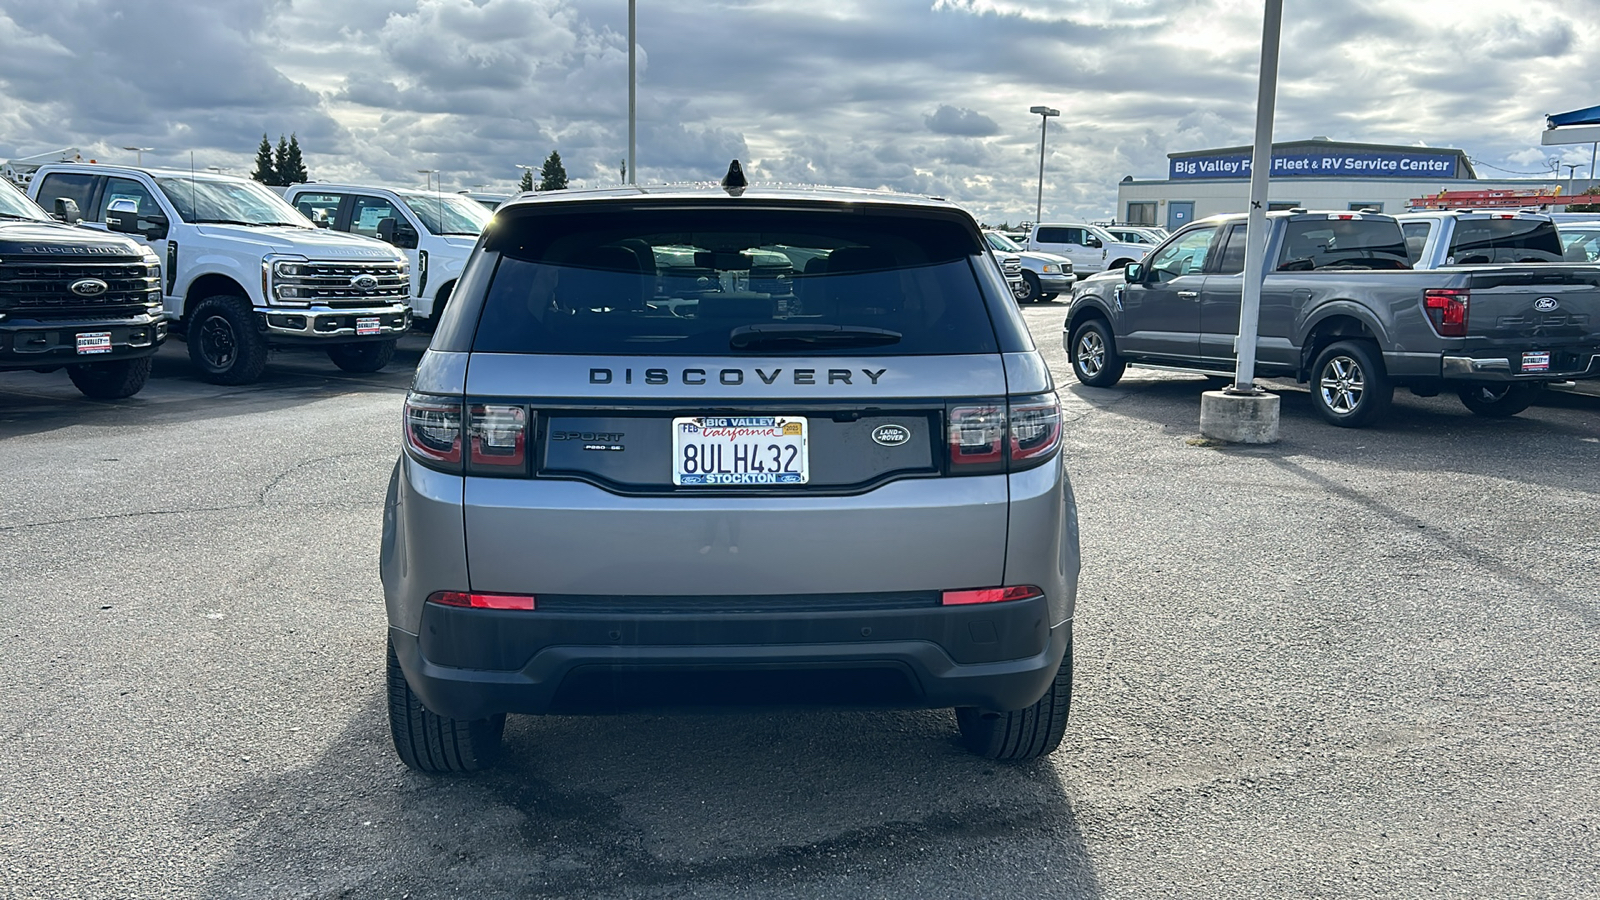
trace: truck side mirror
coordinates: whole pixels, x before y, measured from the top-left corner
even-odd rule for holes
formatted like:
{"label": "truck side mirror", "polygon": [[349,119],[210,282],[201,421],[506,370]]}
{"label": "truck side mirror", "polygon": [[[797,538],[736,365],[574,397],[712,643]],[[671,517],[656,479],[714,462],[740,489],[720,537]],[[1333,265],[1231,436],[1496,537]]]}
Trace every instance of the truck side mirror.
{"label": "truck side mirror", "polygon": [[1089,236],[1087,239],[1086,246],[1093,248],[1100,248],[1103,246],[1103,242],[1097,237],[1093,236]]}
{"label": "truck side mirror", "polygon": [[72,225],[79,224],[82,220],[81,212],[75,200],[63,197],[57,197],[54,202],[54,218],[65,224]]}
{"label": "truck side mirror", "polygon": [[378,222],[377,236],[381,239],[400,249],[416,249],[419,241],[417,232],[408,224],[400,222],[395,217],[386,217]]}
{"label": "truck side mirror", "polygon": [[394,243],[396,227],[396,219],[392,217],[385,217],[377,223],[376,235],[379,239],[392,244]]}
{"label": "truck side mirror", "polygon": [[166,217],[158,213],[151,213],[141,217],[137,211],[137,202],[126,198],[111,201],[107,208],[105,217],[107,230],[116,233],[141,236],[147,240],[160,240],[167,236],[169,223]]}
{"label": "truck side mirror", "polygon": [[1142,282],[1144,274],[1143,264],[1139,263],[1130,263],[1124,266],[1124,275],[1126,283],[1138,283]]}

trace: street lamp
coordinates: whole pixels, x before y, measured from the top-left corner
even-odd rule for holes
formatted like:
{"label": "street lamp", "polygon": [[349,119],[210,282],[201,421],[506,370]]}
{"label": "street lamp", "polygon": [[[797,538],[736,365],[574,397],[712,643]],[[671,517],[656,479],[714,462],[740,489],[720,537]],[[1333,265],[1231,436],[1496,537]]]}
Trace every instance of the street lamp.
{"label": "street lamp", "polygon": [[135,151],[137,154],[137,165],[142,166],[142,152],[154,150],[154,148],[149,147],[127,146],[120,148],[129,151]]}
{"label": "street lamp", "polygon": [[1043,105],[1030,107],[1030,113],[1041,115],[1041,134],[1038,185],[1038,190],[1036,202],[1036,213],[1034,223],[1036,228],[1042,216],[1042,191],[1045,157],[1045,141],[1047,129],[1048,118],[1059,116],[1061,111]]}
{"label": "street lamp", "polygon": [[440,185],[436,185],[436,178],[439,174],[441,170],[427,169],[420,169],[415,172],[428,176],[426,180],[425,190],[438,190]]}
{"label": "street lamp", "polygon": [[1568,169],[1568,194],[1571,195],[1574,189],[1574,175],[1576,168],[1580,168],[1582,164],[1561,164],[1563,167]]}

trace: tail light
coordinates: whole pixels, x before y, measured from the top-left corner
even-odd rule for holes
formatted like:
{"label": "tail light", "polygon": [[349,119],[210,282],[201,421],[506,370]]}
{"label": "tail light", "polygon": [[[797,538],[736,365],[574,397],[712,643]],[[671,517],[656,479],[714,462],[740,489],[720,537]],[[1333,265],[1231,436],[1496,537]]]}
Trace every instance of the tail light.
{"label": "tail light", "polygon": [[1010,456],[1013,463],[1045,457],[1054,452],[1059,445],[1061,437],[1061,411],[1058,397],[1054,393],[1012,401],[1009,406]]}
{"label": "tail light", "polygon": [[1424,291],[1424,306],[1435,330],[1442,336],[1453,337],[1466,335],[1469,309],[1469,291],[1464,289],[1429,289]]}
{"label": "tail light", "polygon": [[527,413],[524,407],[488,404],[473,404],[468,407],[467,437],[468,451],[468,470],[475,473],[481,471],[491,474],[519,474],[526,468],[526,425]]}
{"label": "tail light", "polygon": [[1002,463],[1005,437],[1005,405],[959,406],[949,410],[949,439],[950,459],[952,466],[996,466]]}
{"label": "tail light", "polygon": [[947,606],[992,603],[1034,598],[1045,596],[1039,587],[1028,585],[1014,586],[969,590],[942,591],[941,604]]}
{"label": "tail light", "polygon": [[432,594],[427,598],[428,602],[457,607],[508,610],[533,610],[537,608],[536,597],[532,595],[518,595],[475,593],[452,591],[440,591]]}
{"label": "tail light", "polygon": [[949,460],[953,474],[986,474],[1004,471],[1009,467],[1013,471],[1034,467],[1048,460],[1059,447],[1061,439],[1061,413],[1058,398],[1052,393],[990,403],[952,406],[948,412]]}
{"label": "tail light", "polygon": [[404,409],[404,436],[406,449],[419,461],[437,468],[458,469],[462,461],[462,407],[459,401],[413,393],[407,396]]}
{"label": "tail light", "polygon": [[468,402],[464,404],[458,399],[412,393],[406,399],[404,411],[404,433],[406,451],[421,463],[446,472],[497,476],[518,476],[527,474],[527,440],[530,412],[522,406]]}

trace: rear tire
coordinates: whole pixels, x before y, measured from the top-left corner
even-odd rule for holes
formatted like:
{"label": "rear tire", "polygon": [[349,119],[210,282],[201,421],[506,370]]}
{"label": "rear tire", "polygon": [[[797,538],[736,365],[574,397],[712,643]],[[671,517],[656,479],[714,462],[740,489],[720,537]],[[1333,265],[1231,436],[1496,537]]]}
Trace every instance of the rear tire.
{"label": "rear tire", "polygon": [[379,371],[391,361],[396,354],[397,340],[387,340],[337,344],[328,348],[327,353],[334,364],[346,372],[366,374]]}
{"label": "rear tire", "polygon": [[1494,418],[1510,417],[1522,412],[1535,402],[1543,385],[1532,383],[1515,383],[1511,384],[1472,386],[1459,389],[1458,395],[1465,406],[1476,415]]}
{"label": "rear tire", "polygon": [[446,773],[478,771],[493,764],[499,753],[506,717],[500,714],[484,719],[465,721],[439,716],[425,709],[410,687],[400,666],[391,641],[387,649],[387,681],[391,734],[396,751],[404,763],[413,770],[426,773]]}
{"label": "rear tire", "polygon": [[1310,387],[1313,405],[1320,416],[1333,425],[1354,428],[1373,424],[1386,413],[1392,401],[1393,387],[1374,345],[1367,341],[1340,341],[1329,345],[1318,354],[1311,368]]}
{"label": "rear tire", "polygon": [[138,393],[147,382],[152,366],[152,358],[147,356],[135,359],[67,366],[68,374],[72,382],[85,396],[96,399],[123,399]]}
{"label": "rear tire", "polygon": [[1071,697],[1073,656],[1070,630],[1067,649],[1053,681],[1043,697],[1033,705],[1021,710],[1001,712],[987,711],[972,707],[957,708],[956,715],[963,742],[970,751],[987,759],[1020,761],[1033,759],[1053,752],[1061,743],[1068,718]]}
{"label": "rear tire", "polygon": [[266,364],[268,349],[266,341],[258,329],[256,317],[249,300],[236,296],[220,295],[204,299],[190,313],[187,324],[188,351],[192,363],[200,370],[202,378],[210,383],[226,385],[240,385],[252,382],[259,378]]}
{"label": "rear tire", "polygon": [[1114,338],[1107,323],[1103,319],[1093,318],[1082,323],[1072,334],[1069,354],[1075,377],[1083,384],[1095,387],[1111,387],[1119,381],[1126,369],[1126,361],[1116,352]]}

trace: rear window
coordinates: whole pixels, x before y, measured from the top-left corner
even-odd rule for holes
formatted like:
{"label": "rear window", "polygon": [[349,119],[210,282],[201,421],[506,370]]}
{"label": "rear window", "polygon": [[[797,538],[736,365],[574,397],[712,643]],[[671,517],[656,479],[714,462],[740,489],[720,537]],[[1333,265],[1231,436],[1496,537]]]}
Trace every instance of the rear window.
{"label": "rear window", "polygon": [[997,343],[974,267],[988,261],[974,234],[956,221],[822,211],[693,209],[578,213],[514,217],[492,230],[484,250],[499,253],[472,346],[475,351],[566,354],[761,355],[814,352],[880,355],[935,355],[997,352]]}
{"label": "rear window", "polygon": [[1290,219],[1284,231],[1284,248],[1277,271],[1300,271],[1354,269],[1411,269],[1401,228],[1395,220],[1376,218],[1348,219]]}
{"label": "rear window", "polygon": [[1483,219],[1479,220],[1458,220],[1451,240],[1450,263],[1457,265],[1490,264],[1563,261],[1563,252],[1557,228],[1552,221],[1535,219]]}

